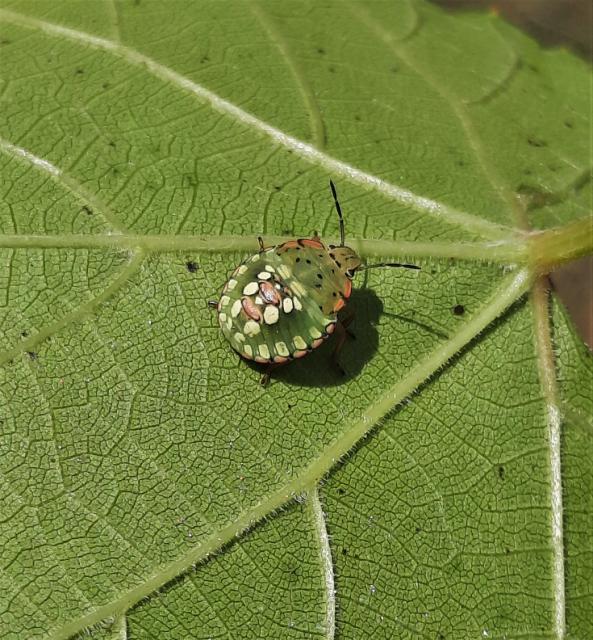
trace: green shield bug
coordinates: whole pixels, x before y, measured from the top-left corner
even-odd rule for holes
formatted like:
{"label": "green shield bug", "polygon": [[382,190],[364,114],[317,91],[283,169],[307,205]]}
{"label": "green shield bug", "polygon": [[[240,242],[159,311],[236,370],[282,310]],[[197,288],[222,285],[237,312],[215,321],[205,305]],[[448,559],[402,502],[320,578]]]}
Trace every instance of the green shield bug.
{"label": "green shield bug", "polygon": [[344,221],[334,185],[330,180],[330,186],[339,220],[340,244],[326,246],[316,234],[310,238],[294,239],[272,247],[265,247],[262,239],[258,238],[260,247],[259,252],[249,257],[235,269],[225,284],[218,302],[211,300],[210,305],[217,309],[219,325],[224,336],[234,350],[243,358],[269,366],[262,378],[262,385],[268,382],[271,370],[275,367],[305,356],[320,345],[332,334],[336,333],[335,359],[344,342],[347,322],[340,319],[338,314],[345,306],[352,292],[352,280],[358,271],[378,267],[396,267],[419,269],[417,265],[394,263],[364,264],[353,249],[345,245]]}

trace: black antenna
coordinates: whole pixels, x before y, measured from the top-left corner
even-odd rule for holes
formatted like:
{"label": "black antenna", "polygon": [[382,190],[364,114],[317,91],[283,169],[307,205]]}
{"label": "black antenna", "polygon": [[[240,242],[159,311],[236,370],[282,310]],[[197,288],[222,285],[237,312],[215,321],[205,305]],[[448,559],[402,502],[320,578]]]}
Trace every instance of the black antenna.
{"label": "black antenna", "polygon": [[332,180],[330,178],[330,186],[334,200],[339,219],[340,233],[340,246],[345,246],[345,239],[344,222],[342,214],[340,205],[338,200],[336,191],[335,186]]}
{"label": "black antenna", "polygon": [[372,268],[385,267],[389,267],[404,268],[420,270],[422,268],[416,265],[397,263],[383,263],[379,263],[368,265],[362,265],[356,270],[360,271]]}

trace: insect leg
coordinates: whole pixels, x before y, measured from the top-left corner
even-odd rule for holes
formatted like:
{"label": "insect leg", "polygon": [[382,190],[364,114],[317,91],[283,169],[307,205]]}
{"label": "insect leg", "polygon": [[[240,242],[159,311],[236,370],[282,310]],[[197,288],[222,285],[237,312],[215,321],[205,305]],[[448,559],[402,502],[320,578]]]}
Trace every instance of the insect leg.
{"label": "insect leg", "polygon": [[218,305],[217,301],[213,300],[209,300],[207,303],[210,308],[212,309],[216,309]]}
{"label": "insect leg", "polygon": [[262,237],[260,236],[258,236],[259,249],[259,253],[261,253],[265,251],[265,249]]}
{"label": "insect leg", "polygon": [[265,387],[269,384],[271,377],[272,372],[283,363],[270,363],[267,367],[265,371],[262,375],[260,379],[260,384]]}

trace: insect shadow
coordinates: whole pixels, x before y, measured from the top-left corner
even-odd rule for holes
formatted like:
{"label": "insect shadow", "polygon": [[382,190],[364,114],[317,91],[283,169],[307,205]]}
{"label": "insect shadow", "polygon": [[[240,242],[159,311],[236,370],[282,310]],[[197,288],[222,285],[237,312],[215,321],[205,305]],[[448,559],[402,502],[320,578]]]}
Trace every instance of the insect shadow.
{"label": "insect shadow", "polygon": [[[296,386],[321,387],[336,386],[354,378],[360,374],[366,363],[370,361],[378,349],[378,334],[376,326],[383,312],[383,303],[371,289],[364,288],[353,290],[346,309],[341,316],[344,321],[352,316],[352,320],[348,326],[348,331],[353,336],[347,335],[343,347],[337,356],[337,363],[333,357],[338,338],[336,334],[332,335],[319,347],[305,357],[274,369],[271,376],[270,386],[277,381]],[[267,367],[251,362],[246,362],[251,368],[260,373],[265,371]]]}

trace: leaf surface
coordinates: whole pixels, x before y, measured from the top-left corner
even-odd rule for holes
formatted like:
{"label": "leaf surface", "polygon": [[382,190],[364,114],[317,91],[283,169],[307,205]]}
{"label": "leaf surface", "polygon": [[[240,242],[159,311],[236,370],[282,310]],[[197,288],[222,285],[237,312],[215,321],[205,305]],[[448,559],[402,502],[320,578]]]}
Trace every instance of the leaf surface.
{"label": "leaf surface", "polygon": [[[586,223],[591,201],[589,68],[565,51],[545,51],[494,16],[449,16],[424,3],[140,2],[3,2],[0,11],[0,255],[0,485],[0,629],[4,638],[67,638],[101,622],[91,633],[107,638],[585,637],[590,634],[592,488],[591,361],[560,309],[548,300],[541,268],[590,249]],[[359,275],[352,301],[354,339],[342,351],[343,379],[330,366],[331,343],[281,371],[267,390],[258,385],[258,374],[230,353],[206,304],[262,233],[271,241],[317,232],[334,239],[339,229],[326,183],[335,180],[347,220],[347,238],[366,257],[415,261],[422,271],[378,270]]]}

